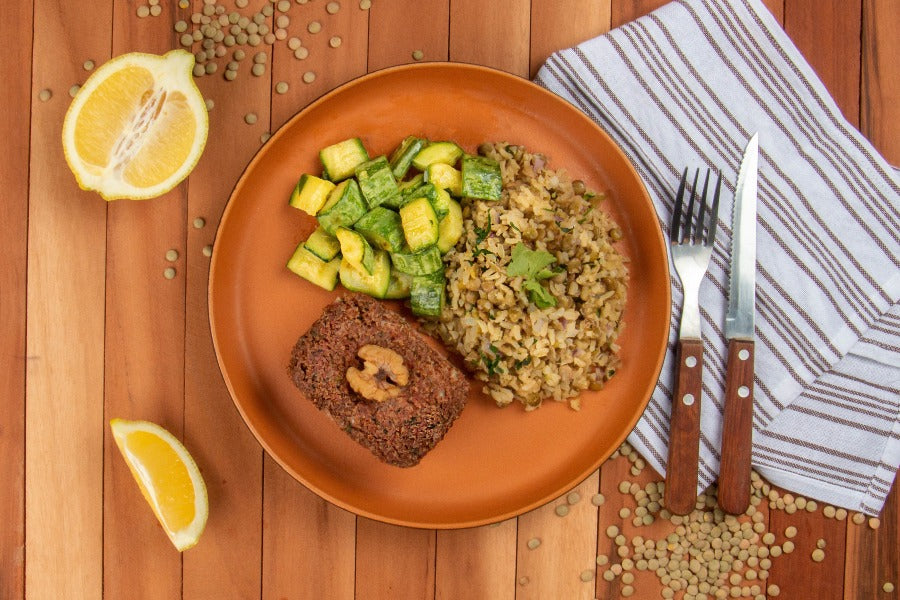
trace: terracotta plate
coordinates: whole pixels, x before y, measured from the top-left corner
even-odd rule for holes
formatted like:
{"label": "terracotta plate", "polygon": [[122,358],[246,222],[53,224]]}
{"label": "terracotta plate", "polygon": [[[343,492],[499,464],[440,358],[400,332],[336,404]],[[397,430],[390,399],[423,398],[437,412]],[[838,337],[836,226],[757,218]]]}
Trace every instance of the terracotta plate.
{"label": "terracotta plate", "polygon": [[[430,528],[466,527],[502,520],[546,503],[584,480],[619,446],[643,412],[659,373],[665,349],[670,313],[670,291],[665,247],[656,215],[643,184],[619,148],[589,119],[561,99],[526,80],[486,68],[460,64],[434,63],[392,68],[367,75],[333,91],[301,111],[269,140],[244,171],[225,209],[215,240],[209,283],[210,324],[219,365],[236,406],[261,444],[289,473],[320,496],[355,513],[391,523]],[[284,266],[294,247],[314,229],[315,220],[288,206],[288,196],[302,172],[319,173],[318,149],[343,139],[359,135],[372,155],[389,152],[407,134],[455,140],[471,152],[483,141],[508,141],[548,155],[551,166],[563,167],[594,189],[607,190],[610,198],[603,204],[625,231],[620,249],[630,257],[630,280],[621,353],[624,365],[603,391],[584,393],[582,411],[576,412],[561,403],[548,402],[531,414],[516,405],[500,410],[474,385],[467,407],[441,443],[414,468],[402,469],[383,464],[354,442],[294,388],[285,371],[292,345],[340,292],[327,293],[289,272]]]}

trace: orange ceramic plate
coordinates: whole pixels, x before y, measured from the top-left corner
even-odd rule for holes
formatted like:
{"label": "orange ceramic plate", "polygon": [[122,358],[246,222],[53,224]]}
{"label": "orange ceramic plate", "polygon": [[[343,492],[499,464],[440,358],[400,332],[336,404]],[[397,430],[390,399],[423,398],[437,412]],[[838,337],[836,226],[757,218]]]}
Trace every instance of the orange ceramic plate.
{"label": "orange ceramic plate", "polygon": [[[502,520],[546,503],[582,481],[621,444],[644,410],[659,373],[665,350],[670,312],[670,291],[665,247],[654,209],[639,177],[619,148],[589,119],[561,99],[522,78],[472,65],[434,63],[386,69],[350,82],[308,106],[278,131],[253,159],[236,186],[224,212],[215,242],[209,282],[210,323],[218,361],[231,395],[246,423],[269,454],[298,480],[325,499],[358,514],[391,523],[430,528],[459,528]],[[319,173],[318,150],[348,137],[359,136],[372,155],[389,152],[408,134],[456,141],[472,152],[482,141],[508,141],[548,155],[551,167],[562,167],[593,189],[606,190],[610,198],[603,203],[625,232],[620,248],[630,259],[630,279],[621,354],[623,365],[603,391],[585,393],[580,413],[561,403],[547,402],[538,410],[527,414],[518,404],[499,410],[474,381],[467,407],[445,437],[416,467],[403,469],[385,465],[351,440],[294,387],[285,370],[292,346],[341,290],[329,293],[290,273],[284,266],[296,245],[312,231],[316,221],[288,205],[288,197],[302,172]]]}

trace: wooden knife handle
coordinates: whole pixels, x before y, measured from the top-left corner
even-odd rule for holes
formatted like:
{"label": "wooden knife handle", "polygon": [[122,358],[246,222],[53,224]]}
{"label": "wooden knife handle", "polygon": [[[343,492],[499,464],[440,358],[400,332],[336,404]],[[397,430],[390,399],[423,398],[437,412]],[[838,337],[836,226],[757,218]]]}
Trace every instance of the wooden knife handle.
{"label": "wooden knife handle", "polygon": [[728,346],[721,460],[718,487],[718,503],[722,510],[731,514],[743,514],[749,505],[752,440],[754,373],[754,341],[731,339]]}
{"label": "wooden knife handle", "polygon": [[702,387],[703,344],[702,340],[679,340],[677,351],[676,382],[672,405],[668,459],[665,488],[665,505],[672,513],[682,515],[690,513],[695,507],[697,496],[701,392]]}

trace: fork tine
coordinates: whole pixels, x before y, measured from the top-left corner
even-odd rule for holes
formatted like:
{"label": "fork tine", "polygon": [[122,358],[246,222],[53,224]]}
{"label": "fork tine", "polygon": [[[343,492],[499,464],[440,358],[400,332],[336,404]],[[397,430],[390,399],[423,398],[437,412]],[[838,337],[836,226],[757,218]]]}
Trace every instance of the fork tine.
{"label": "fork tine", "polygon": [[672,219],[670,225],[670,242],[677,243],[680,241],[679,231],[680,227],[682,212],[683,198],[688,170],[688,168],[685,168],[676,194],[675,203],[673,210]]}
{"label": "fork tine", "polygon": [[694,225],[694,205],[697,193],[697,185],[699,173],[699,169],[696,169],[687,208],[684,215],[684,229],[681,241],[684,243],[691,243],[695,240],[696,232]]}
{"label": "fork tine", "polygon": [[703,186],[702,192],[700,196],[700,204],[697,216],[697,227],[695,233],[695,239],[697,243],[703,243],[704,239],[704,235],[707,230],[707,195],[710,171],[711,170],[707,169]]}
{"label": "fork tine", "polygon": [[722,176],[721,171],[719,171],[714,192],[713,202],[709,217],[708,233],[705,245],[712,247],[714,242],[717,228],[720,195]]}

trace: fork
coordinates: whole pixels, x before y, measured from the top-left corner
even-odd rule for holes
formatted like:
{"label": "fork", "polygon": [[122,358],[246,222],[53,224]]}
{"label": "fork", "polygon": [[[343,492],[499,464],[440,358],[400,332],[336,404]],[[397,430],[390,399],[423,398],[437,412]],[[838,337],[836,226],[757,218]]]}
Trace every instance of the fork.
{"label": "fork", "polygon": [[672,404],[669,447],[665,491],[665,505],[672,513],[683,515],[692,511],[696,505],[699,456],[699,432],[702,385],[703,343],[701,331],[699,300],[700,285],[708,269],[715,237],[721,184],[721,172],[718,176],[711,207],[706,203],[710,174],[707,170],[698,204],[697,186],[700,170],[696,170],[686,208],[685,201],[688,173],[687,167],[680,180],[670,227],[670,243],[674,266],[683,287],[683,302],[676,356],[676,381]]}

